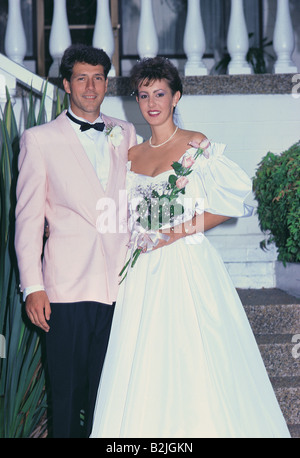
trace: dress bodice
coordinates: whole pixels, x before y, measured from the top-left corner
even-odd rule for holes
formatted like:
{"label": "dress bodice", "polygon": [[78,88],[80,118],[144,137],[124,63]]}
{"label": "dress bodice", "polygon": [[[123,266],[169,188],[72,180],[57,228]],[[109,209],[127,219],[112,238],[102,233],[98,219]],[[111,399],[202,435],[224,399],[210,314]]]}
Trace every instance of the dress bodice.
{"label": "dress bodice", "polygon": [[[188,183],[185,189],[185,194],[179,194],[178,200],[184,208],[184,213],[171,222],[171,226],[190,219],[196,212],[201,213],[205,211],[215,214],[220,214],[232,217],[237,217],[250,216],[253,210],[251,206],[247,205],[245,202],[246,197],[251,193],[252,187],[252,183],[249,177],[239,166],[224,155],[225,145],[218,143],[211,143],[209,148],[207,158],[203,155],[198,156],[191,169],[192,173],[188,177]],[[135,219],[134,214],[139,204],[144,197],[151,194],[152,190],[156,190],[159,195],[163,193],[168,183],[169,176],[174,173],[170,164],[170,169],[155,176],[154,177],[142,174],[138,174],[131,170],[131,162],[128,162],[128,166],[126,186],[128,194],[130,215],[131,219]],[[197,148],[189,148],[179,160],[181,164],[185,157],[194,157]]]}

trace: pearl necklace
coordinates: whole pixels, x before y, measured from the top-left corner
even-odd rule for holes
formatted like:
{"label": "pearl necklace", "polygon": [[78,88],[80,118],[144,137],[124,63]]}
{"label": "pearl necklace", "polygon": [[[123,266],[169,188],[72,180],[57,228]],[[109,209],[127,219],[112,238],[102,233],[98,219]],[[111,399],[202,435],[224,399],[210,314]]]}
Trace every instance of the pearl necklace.
{"label": "pearl necklace", "polygon": [[158,145],[153,145],[152,142],[152,135],[149,140],[149,144],[152,148],[156,148],[160,147],[164,145],[172,139],[175,135],[178,130],[179,127],[177,126],[175,130],[171,136],[164,142]]}

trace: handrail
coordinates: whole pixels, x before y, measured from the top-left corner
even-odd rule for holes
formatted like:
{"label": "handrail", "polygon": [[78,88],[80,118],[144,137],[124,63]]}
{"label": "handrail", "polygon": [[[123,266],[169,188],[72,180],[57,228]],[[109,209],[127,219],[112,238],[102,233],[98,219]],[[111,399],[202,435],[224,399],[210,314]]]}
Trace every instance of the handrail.
{"label": "handrail", "polygon": [[45,107],[47,120],[51,120],[53,103],[56,98],[57,88],[54,84],[39,76],[0,53],[0,102],[5,98],[5,86],[7,86],[13,98],[16,94],[16,81],[28,88],[41,95],[45,89],[45,88],[47,82],[45,102]]}

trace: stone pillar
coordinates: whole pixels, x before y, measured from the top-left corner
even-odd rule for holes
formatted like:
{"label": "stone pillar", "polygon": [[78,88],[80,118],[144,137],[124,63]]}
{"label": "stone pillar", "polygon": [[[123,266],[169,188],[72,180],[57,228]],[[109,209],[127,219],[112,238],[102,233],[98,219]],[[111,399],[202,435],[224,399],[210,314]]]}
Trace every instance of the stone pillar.
{"label": "stone pillar", "polygon": [[[111,59],[114,53],[114,38],[112,26],[111,21],[109,5],[109,0],[97,0],[97,10],[93,40],[93,46],[104,50]],[[116,73],[113,64],[110,72],[108,76],[116,76]]]}
{"label": "stone pillar", "polygon": [[54,77],[59,77],[59,67],[62,56],[66,48],[71,45],[71,36],[68,22],[66,4],[66,0],[54,0],[53,18],[52,23],[50,35],[49,46],[49,51],[52,58],[53,62],[49,70],[49,76]]}
{"label": "stone pillar", "polygon": [[294,50],[295,42],[294,33],[291,20],[289,5],[289,0],[277,0],[277,12],[276,19],[273,42],[273,46],[277,56],[277,60],[274,67],[274,73],[297,73],[297,68],[292,60],[292,54]]}
{"label": "stone pillar", "polygon": [[184,50],[187,57],[187,61],[185,65],[185,75],[187,76],[208,75],[208,70],[202,60],[202,58],[206,48],[206,43],[201,12],[201,0],[188,0],[187,18],[184,36]]}
{"label": "stone pillar", "polygon": [[151,57],[156,57],[158,53],[159,47],[157,34],[154,20],[152,4],[152,0],[141,0],[141,13],[137,43],[137,47],[138,53],[140,58]]}
{"label": "stone pillar", "polygon": [[15,62],[21,65],[23,65],[24,58],[26,54],[27,45],[25,33],[22,19],[21,10],[20,0],[9,0],[8,7],[8,18],[6,31],[5,38],[5,52],[8,57]]}
{"label": "stone pillar", "polygon": [[231,12],[227,42],[227,46],[231,59],[228,69],[228,74],[251,74],[252,72],[251,67],[246,60],[246,56],[249,48],[249,42],[244,13],[243,0],[231,0]]}

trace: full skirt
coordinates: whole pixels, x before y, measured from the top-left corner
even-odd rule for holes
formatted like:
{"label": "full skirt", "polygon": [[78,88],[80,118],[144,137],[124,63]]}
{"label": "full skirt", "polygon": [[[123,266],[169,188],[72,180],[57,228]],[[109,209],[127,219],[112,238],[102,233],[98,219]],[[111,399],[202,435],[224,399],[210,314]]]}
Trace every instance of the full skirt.
{"label": "full skirt", "polygon": [[184,239],[158,250],[141,255],[136,264],[121,287],[116,307],[108,350],[100,383],[94,417],[94,423],[91,437],[114,438],[284,438],[290,435],[270,382],[249,323],[235,288],[219,255],[204,236],[199,244],[186,244]]}

